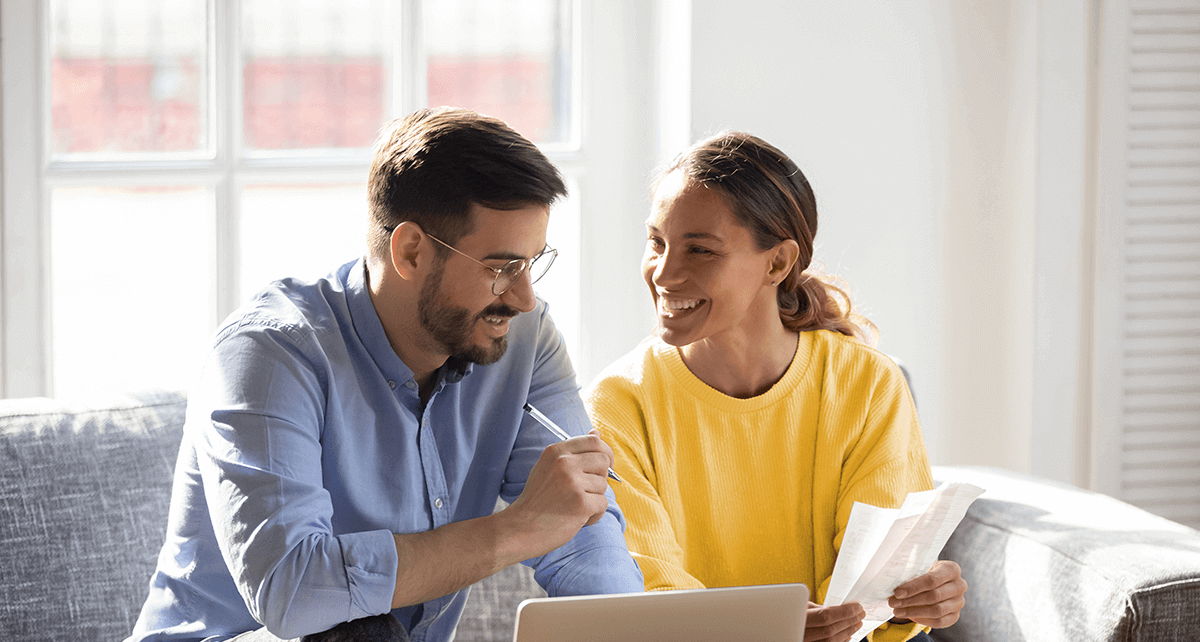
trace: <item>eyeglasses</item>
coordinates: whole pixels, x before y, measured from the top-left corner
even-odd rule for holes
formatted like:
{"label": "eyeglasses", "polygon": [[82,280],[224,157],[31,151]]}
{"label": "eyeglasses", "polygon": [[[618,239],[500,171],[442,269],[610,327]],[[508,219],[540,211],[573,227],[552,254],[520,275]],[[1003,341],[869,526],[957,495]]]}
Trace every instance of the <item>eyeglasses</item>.
{"label": "eyeglasses", "polygon": [[529,271],[531,284],[537,282],[548,270],[557,255],[557,250],[547,245],[542,252],[532,258],[511,260],[499,268],[492,267],[464,253],[445,242],[427,233],[427,236],[440,244],[491,271],[495,274],[492,286],[492,291],[495,296],[501,296],[513,286],[525,271]]}

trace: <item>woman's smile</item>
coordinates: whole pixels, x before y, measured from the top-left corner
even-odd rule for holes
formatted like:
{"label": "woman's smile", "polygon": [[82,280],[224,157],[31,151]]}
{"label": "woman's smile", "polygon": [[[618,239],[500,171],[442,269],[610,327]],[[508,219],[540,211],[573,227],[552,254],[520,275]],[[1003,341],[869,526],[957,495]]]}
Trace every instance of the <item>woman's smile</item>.
{"label": "woman's smile", "polygon": [[670,297],[660,294],[658,298],[658,309],[659,315],[671,319],[680,318],[694,311],[707,301],[702,299]]}

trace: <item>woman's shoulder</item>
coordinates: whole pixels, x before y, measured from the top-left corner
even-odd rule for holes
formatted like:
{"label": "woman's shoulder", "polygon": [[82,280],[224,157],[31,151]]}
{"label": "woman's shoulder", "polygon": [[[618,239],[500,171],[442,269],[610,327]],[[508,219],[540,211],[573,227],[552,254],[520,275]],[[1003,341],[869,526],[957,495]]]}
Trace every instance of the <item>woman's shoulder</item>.
{"label": "woman's shoulder", "polygon": [[609,365],[584,389],[583,398],[590,410],[598,412],[616,405],[641,405],[641,399],[648,389],[661,389],[664,362],[669,356],[666,351],[672,349],[654,337],[649,337],[629,352]]}
{"label": "woman's shoulder", "polygon": [[854,337],[848,336],[832,330],[815,330],[804,333],[810,336],[812,355],[823,361],[828,372],[833,372],[846,377],[856,376],[877,379],[905,378],[899,364],[894,358]]}
{"label": "woman's shoulder", "polygon": [[655,370],[661,366],[665,356],[664,350],[666,346],[654,336],[645,339],[630,351],[604,368],[588,388],[619,386],[637,387],[643,385],[647,379],[653,379]]}

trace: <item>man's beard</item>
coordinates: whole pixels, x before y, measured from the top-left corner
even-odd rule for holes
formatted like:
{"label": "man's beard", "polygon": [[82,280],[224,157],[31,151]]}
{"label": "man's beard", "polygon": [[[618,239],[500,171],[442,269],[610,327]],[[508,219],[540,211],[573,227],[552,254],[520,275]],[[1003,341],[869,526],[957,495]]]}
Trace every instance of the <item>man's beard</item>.
{"label": "man's beard", "polygon": [[464,308],[443,305],[439,300],[443,272],[436,268],[422,285],[418,301],[418,313],[421,326],[450,356],[481,365],[487,365],[498,361],[505,353],[507,346],[507,336],[490,340],[487,344],[481,345],[472,342],[476,322],[486,317],[515,317],[520,311],[500,303],[489,306],[479,313],[474,315]]}

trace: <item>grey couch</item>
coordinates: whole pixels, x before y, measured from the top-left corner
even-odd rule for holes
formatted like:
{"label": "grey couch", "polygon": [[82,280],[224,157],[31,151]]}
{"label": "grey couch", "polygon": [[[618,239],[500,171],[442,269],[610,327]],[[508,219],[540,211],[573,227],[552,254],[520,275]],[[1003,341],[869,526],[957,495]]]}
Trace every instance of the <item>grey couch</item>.
{"label": "grey couch", "polygon": [[[141,606],[165,528],[169,491],[186,403],[179,393],[147,393],[80,404],[34,398],[0,402],[0,640],[120,640],[129,632]],[[939,639],[971,641],[1200,640],[1200,534],[1103,496],[991,469],[935,468],[937,478],[970,481],[990,490],[975,503],[943,554],[961,563],[971,587],[961,623],[936,634]],[[456,638],[462,642],[511,640],[516,605],[527,596],[543,595],[526,568],[517,565],[474,586]]]}

